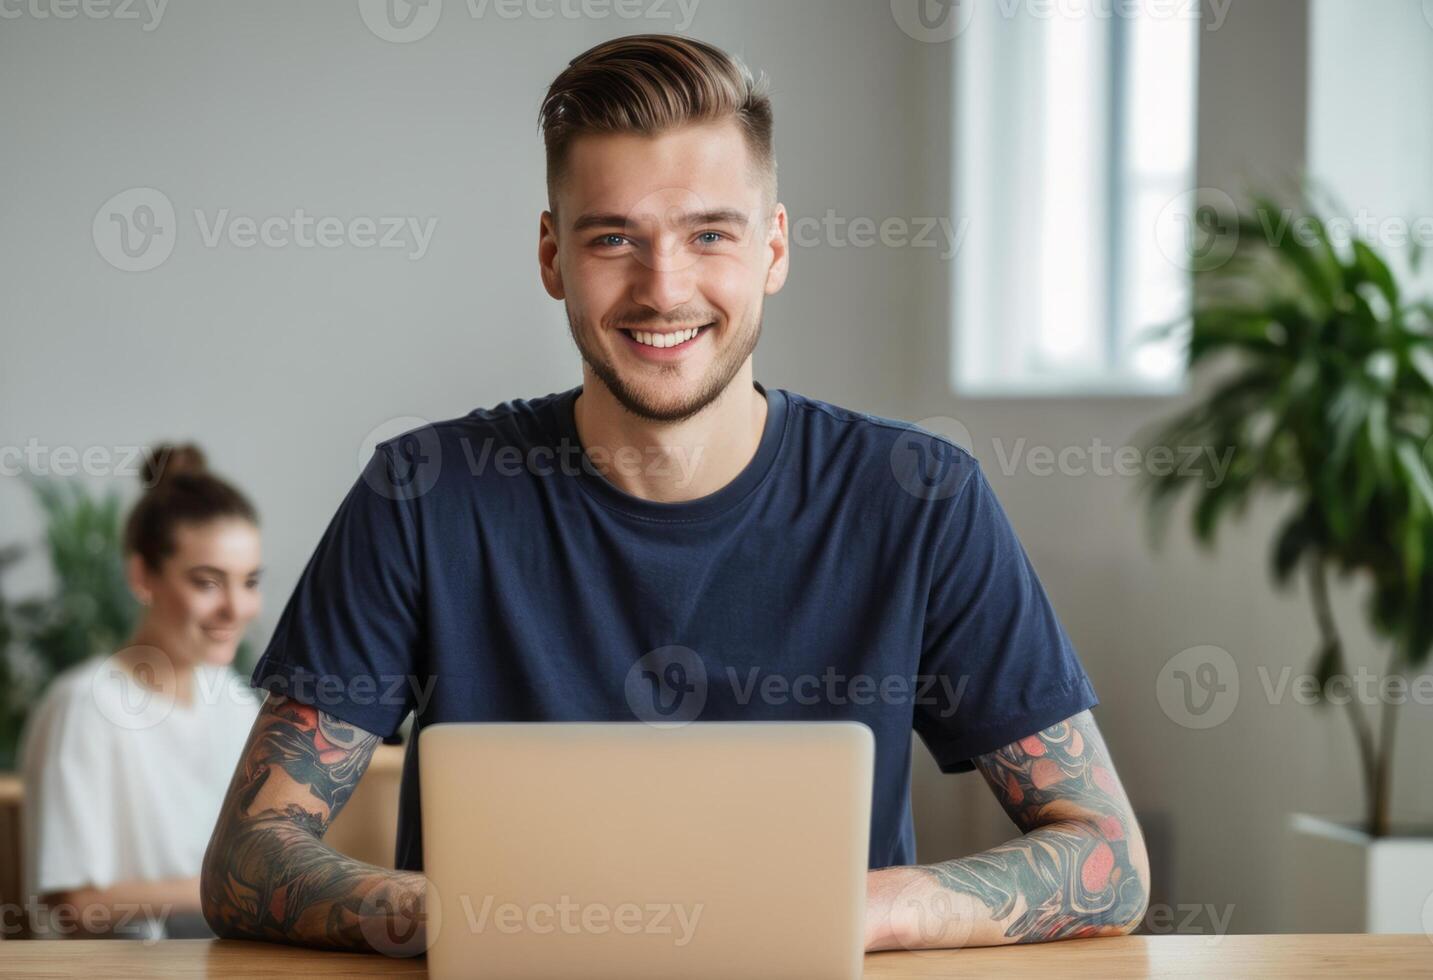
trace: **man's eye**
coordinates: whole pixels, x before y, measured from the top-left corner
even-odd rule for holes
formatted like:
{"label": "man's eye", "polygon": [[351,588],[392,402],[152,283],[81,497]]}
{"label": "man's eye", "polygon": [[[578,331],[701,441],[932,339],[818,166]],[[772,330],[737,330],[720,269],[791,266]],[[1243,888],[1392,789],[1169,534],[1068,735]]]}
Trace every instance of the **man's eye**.
{"label": "man's eye", "polygon": [[726,237],[723,233],[712,231],[707,231],[699,234],[699,239],[706,239],[702,244],[712,245],[717,244]]}
{"label": "man's eye", "polygon": [[615,233],[601,236],[597,239],[596,244],[607,247],[619,247],[627,241],[626,237]]}

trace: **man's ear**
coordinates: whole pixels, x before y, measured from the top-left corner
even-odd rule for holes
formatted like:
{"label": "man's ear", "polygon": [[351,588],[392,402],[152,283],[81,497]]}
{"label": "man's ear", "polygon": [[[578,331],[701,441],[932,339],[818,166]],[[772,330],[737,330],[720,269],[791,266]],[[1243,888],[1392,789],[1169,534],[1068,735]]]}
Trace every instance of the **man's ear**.
{"label": "man's ear", "polygon": [[778,202],[775,206],[768,227],[766,245],[771,256],[765,284],[765,293],[769,295],[774,294],[784,286],[789,270],[789,243],[786,208]]}
{"label": "man's ear", "polygon": [[558,257],[558,245],[556,219],[552,212],[544,210],[540,217],[539,242],[538,253],[540,272],[544,287],[551,297],[557,300],[565,300],[565,294]]}

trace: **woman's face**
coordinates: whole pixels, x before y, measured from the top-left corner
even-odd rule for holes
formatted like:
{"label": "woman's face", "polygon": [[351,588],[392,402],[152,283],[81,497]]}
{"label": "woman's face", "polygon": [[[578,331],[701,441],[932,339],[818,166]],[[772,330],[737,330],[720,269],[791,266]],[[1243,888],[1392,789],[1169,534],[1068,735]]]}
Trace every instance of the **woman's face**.
{"label": "woman's face", "polygon": [[200,523],[180,524],[175,531],[175,551],[167,557],[158,573],[147,570],[137,555],[131,556],[131,583],[137,597],[149,605],[146,627],[165,641],[166,653],[192,663],[228,664],[232,662],[245,629],[260,610],[260,536],[257,527],[244,519],[226,519]]}

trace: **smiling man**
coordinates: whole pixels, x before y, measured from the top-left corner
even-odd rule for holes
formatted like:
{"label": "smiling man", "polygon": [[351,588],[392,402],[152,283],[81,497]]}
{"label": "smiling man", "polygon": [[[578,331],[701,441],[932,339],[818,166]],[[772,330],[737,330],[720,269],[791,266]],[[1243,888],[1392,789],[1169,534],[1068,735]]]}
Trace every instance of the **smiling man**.
{"label": "smiling man", "polygon": [[[541,107],[550,207],[541,217],[537,256],[545,290],[563,305],[584,370],[581,386],[418,428],[381,444],[335,514],[288,603],[252,682],[271,691],[236,773],[204,864],[204,911],[217,933],[334,948],[385,948],[405,934],[421,948],[424,913],[415,739],[405,765],[395,872],[338,856],[321,839],[365,769],[376,743],[415,713],[415,729],[447,721],[854,720],[870,726],[877,742],[865,929],[867,949],[999,944],[1129,932],[1148,901],[1148,866],[1139,827],[1089,709],[1098,702],[1080,661],[975,458],[923,430],[757,383],[752,374],[765,297],[783,287],[789,263],[786,209],[777,201],[770,101],[745,68],[717,48],[684,37],[644,35],[611,40],[575,58],[553,83]],[[909,795],[913,729],[945,772],[980,771],[1020,833],[993,850],[933,865],[916,865]]]}

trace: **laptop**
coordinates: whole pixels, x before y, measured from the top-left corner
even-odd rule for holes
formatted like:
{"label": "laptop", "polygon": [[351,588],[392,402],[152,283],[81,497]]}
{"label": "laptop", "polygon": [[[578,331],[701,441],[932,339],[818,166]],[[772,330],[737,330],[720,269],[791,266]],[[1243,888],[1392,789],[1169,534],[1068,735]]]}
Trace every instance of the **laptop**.
{"label": "laptop", "polygon": [[428,881],[428,974],[436,980],[491,977],[505,980],[786,978],[852,980],[861,976],[875,739],[868,726],[853,721],[696,722],[673,728],[638,722],[444,723],[422,728],[418,743],[424,866]]}

